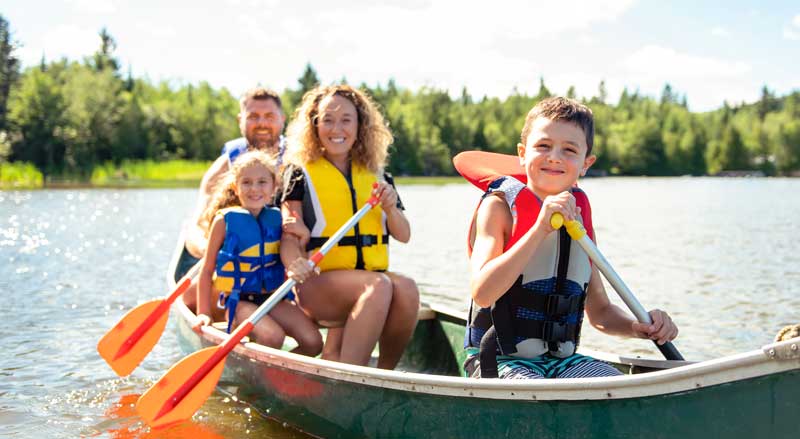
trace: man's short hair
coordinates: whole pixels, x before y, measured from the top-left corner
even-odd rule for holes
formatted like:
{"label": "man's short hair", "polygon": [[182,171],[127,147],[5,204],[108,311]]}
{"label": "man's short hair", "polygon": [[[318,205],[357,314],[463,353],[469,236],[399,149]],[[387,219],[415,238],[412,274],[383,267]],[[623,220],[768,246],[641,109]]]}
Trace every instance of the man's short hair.
{"label": "man's short hair", "polygon": [[240,100],[240,111],[244,111],[245,108],[250,100],[273,100],[282,112],[282,105],[280,97],[275,91],[262,87],[255,87],[246,91],[242,96]]}
{"label": "man's short hair", "polygon": [[586,137],[587,151],[586,155],[589,156],[592,150],[594,137],[594,125],[593,114],[590,108],[572,99],[561,97],[551,97],[541,101],[532,108],[526,117],[525,123],[521,135],[521,144],[527,145],[527,139],[532,129],[534,121],[539,117],[543,117],[552,121],[563,121],[572,123],[580,128],[584,131]]}

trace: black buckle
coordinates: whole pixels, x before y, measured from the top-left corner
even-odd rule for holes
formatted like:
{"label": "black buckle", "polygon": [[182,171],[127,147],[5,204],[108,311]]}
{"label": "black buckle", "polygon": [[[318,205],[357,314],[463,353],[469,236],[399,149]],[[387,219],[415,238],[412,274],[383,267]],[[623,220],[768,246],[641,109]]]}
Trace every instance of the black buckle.
{"label": "black buckle", "polygon": [[551,321],[547,321],[543,323],[542,332],[542,339],[546,341],[562,342],[568,340],[568,336],[567,332],[568,328],[568,324],[559,322]]}
{"label": "black buckle", "polygon": [[378,239],[376,235],[361,235],[361,245],[364,246],[368,246],[377,245],[378,243]]}
{"label": "black buckle", "polygon": [[554,294],[550,294],[547,298],[545,305],[546,313],[551,316],[560,316],[568,313],[571,307],[571,298],[567,296],[560,295]]}

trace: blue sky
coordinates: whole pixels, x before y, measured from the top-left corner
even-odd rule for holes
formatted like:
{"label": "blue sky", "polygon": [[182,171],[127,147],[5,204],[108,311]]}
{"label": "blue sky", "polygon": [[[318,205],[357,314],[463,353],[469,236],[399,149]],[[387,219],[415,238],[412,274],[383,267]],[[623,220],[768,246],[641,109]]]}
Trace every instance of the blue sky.
{"label": "blue sky", "polygon": [[238,94],[256,83],[280,90],[293,87],[307,62],[311,62],[323,82],[331,83],[345,76],[350,83],[384,84],[392,77],[402,87],[432,86],[458,93],[465,85],[473,96],[506,96],[515,89],[535,94],[541,75],[552,92],[563,93],[573,84],[581,97],[595,95],[599,82],[605,79],[611,102],[616,100],[623,87],[657,96],[668,81],[676,92],[686,93],[691,110],[702,111],[718,108],[725,99],[732,103],[757,99],[764,84],[782,95],[800,87],[800,2],[605,0],[560,2],[420,0],[297,2],[274,0],[161,1],[77,0],[53,1],[17,0],[5,2],[1,12],[10,23],[15,39],[24,46],[18,52],[26,66],[37,64],[42,57],[79,59],[99,47],[98,31],[105,26],[118,42],[117,57],[137,75],[179,83],[205,81]]}

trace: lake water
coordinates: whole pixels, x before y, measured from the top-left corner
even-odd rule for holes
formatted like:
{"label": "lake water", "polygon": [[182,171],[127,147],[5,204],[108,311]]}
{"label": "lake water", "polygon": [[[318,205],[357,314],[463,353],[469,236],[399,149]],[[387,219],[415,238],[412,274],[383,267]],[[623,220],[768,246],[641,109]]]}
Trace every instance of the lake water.
{"label": "lake water", "polygon": [[[194,206],[194,190],[169,190],[67,190],[0,193],[0,290],[5,296],[0,334],[0,437],[30,438],[93,437],[136,438],[303,437],[296,432],[264,419],[241,402],[216,392],[191,423],[167,432],[150,433],[134,414],[130,404],[180,357],[171,322],[159,344],[131,377],[119,380],[95,352],[96,342],[125,312],[138,303],[165,295],[165,270],[183,220]],[[800,255],[796,243],[800,230],[800,179],[600,178],[581,182],[591,201],[599,247],[646,308],[668,309],[682,331],[675,344],[687,359],[702,360],[754,349],[769,342],[781,326],[800,322]],[[392,244],[392,268],[417,278],[425,301],[465,310],[468,278],[465,242],[468,221],[480,192],[465,183],[436,186],[407,186],[398,188],[413,227],[411,245]],[[585,325],[582,344],[593,349],[660,357],[650,342],[608,337]],[[611,300],[621,303],[609,287]]]}

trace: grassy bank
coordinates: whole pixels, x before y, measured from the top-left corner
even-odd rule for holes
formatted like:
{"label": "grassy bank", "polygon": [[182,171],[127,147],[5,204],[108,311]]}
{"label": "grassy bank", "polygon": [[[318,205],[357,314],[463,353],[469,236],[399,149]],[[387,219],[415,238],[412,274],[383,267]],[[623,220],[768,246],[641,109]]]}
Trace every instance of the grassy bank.
{"label": "grassy bank", "polygon": [[161,162],[147,160],[145,161],[123,161],[119,166],[109,163],[94,169],[91,179],[91,185],[97,187],[186,187],[197,186],[212,162],[198,161],[176,160]]}
{"label": "grassy bank", "polygon": [[43,181],[42,173],[38,171],[33,164],[24,162],[16,162],[14,163],[0,163],[0,189],[23,189],[38,188],[42,187]]}
{"label": "grassy bank", "polygon": [[[125,161],[118,165],[109,163],[95,168],[89,181],[70,176],[59,176],[49,179],[46,186],[56,188],[88,187],[107,188],[152,188],[197,187],[211,162],[178,160],[159,162],[148,160],[144,161]],[[0,168],[0,189],[32,189],[45,187],[42,175],[31,163],[1,163]],[[463,182],[462,177],[397,176],[395,180],[397,185],[412,185],[419,184],[438,185]]]}

